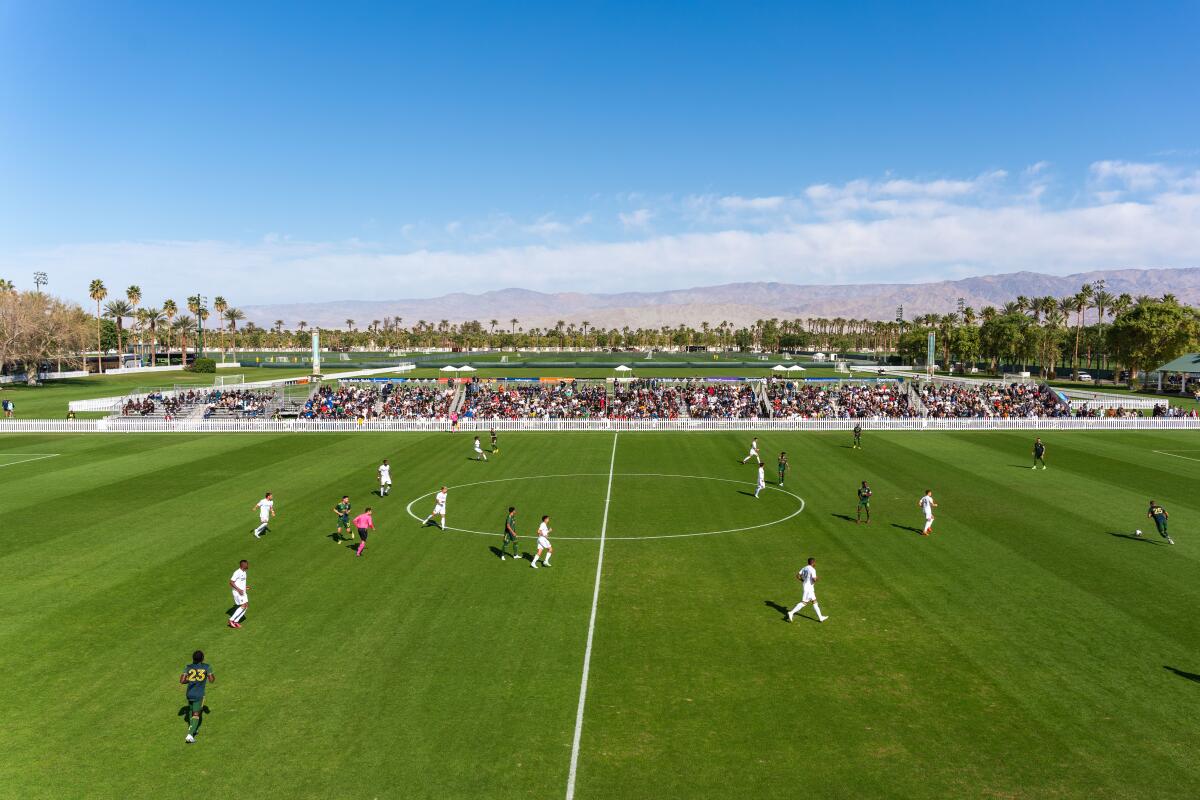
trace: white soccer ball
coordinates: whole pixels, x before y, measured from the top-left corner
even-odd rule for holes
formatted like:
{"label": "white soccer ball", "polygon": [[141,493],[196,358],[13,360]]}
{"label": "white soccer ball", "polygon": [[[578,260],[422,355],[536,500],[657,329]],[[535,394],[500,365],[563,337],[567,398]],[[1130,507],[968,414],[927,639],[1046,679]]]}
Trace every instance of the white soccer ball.
{"label": "white soccer ball", "polygon": [[1142,535],[1142,531],[1139,529],[1135,531],[1136,536],[1137,535],[1140,536]]}

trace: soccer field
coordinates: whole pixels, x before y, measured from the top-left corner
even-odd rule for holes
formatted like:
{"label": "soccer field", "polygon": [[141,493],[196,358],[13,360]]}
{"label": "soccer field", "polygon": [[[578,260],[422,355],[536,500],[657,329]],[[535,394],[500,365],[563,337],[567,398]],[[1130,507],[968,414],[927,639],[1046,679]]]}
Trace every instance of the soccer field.
{"label": "soccer field", "polygon": [[[769,487],[755,500],[747,433],[501,433],[499,454],[477,463],[467,434],[10,435],[0,438],[0,518],[6,545],[0,559],[0,797],[551,798],[574,796],[578,798],[993,798],[1182,798],[1200,793],[1200,770],[1193,753],[1200,707],[1199,536],[1200,438],[1186,432],[1046,432],[1048,470],[1030,470],[1032,434],[1020,432],[868,432],[859,451],[844,433],[759,433]],[[188,745],[179,674],[195,648],[203,649],[216,677],[196,745]],[[538,518],[549,513],[556,543],[552,569],[497,558],[505,510],[516,505],[523,552],[531,552]],[[362,558],[334,538],[333,504],[349,493],[356,512],[373,505],[377,528]],[[823,625],[807,609],[790,625],[782,615],[802,594],[794,574],[815,556]],[[251,605],[241,630],[228,629],[229,575],[247,558]],[[255,501],[272,490],[279,515],[261,541],[252,537]],[[447,532],[421,525],[441,484],[450,486]],[[1145,513],[1151,497],[1170,511],[1174,548],[1159,538]],[[855,525],[855,489],[865,479],[874,489],[871,525]],[[917,500],[928,487],[939,504],[933,536],[923,538]],[[376,497],[375,467],[385,457],[394,465],[391,496]],[[783,491],[773,486],[778,452],[786,449],[793,467]]]}

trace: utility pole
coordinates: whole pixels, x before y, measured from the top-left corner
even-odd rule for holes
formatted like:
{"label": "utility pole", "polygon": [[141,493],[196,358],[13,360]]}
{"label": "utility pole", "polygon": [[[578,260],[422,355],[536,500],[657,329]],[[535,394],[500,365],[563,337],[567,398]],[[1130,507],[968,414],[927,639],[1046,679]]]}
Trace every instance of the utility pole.
{"label": "utility pole", "polygon": [[33,275],[36,291],[40,294],[44,286],[48,284],[48,277],[46,272],[42,271],[35,271]]}

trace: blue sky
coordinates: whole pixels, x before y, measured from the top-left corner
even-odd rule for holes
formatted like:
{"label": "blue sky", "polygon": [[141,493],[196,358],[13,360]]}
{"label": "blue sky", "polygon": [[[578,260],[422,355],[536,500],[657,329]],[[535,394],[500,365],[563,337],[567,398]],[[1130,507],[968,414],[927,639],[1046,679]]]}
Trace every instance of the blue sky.
{"label": "blue sky", "polygon": [[1037,3],[893,4],[597,3],[22,3],[0,0],[0,275],[24,285],[35,268],[49,271],[53,290],[81,299],[91,276],[116,286],[139,282],[149,297],[204,290],[246,303],[419,296],[517,286],[546,290],[660,289],[741,280],[805,282],[914,281],[1027,268],[1059,272],[1123,266],[1200,266],[1200,3]]}

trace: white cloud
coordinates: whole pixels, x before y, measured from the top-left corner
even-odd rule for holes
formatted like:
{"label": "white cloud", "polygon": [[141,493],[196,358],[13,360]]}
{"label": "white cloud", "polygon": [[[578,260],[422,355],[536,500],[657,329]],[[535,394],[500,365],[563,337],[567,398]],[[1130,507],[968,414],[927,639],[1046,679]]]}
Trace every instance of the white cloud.
{"label": "white cloud", "polygon": [[647,208],[640,208],[630,213],[622,212],[618,213],[618,218],[622,224],[626,229],[647,229],[651,220],[655,215],[651,209]]}
{"label": "white cloud", "polygon": [[[523,223],[504,215],[458,226],[456,243],[422,244],[421,230],[441,231],[442,226],[424,224],[406,232],[406,247],[354,240],[312,243],[274,234],[250,243],[211,241],[145,241],[80,244],[0,255],[0,274],[38,269],[50,272],[53,289],[84,301],[88,280],[99,276],[111,285],[139,282],[147,298],[180,297],[197,290],[223,294],[236,303],[307,302],[344,298],[407,298],[517,286],[542,290],[611,291],[665,289],[735,281],[770,280],[797,283],[912,281],[1026,269],[1061,273],[1117,267],[1200,266],[1200,173],[1180,168],[1113,161],[1094,164],[1087,178],[1093,189],[1072,203],[1051,206],[1029,187],[1048,185],[1049,168],[1026,169],[1012,182],[999,170],[968,180],[918,181],[894,178],[812,186],[795,195],[695,195],[676,200],[638,197],[636,205],[597,227],[588,213],[564,222],[549,214]],[[1153,186],[1133,198],[1131,186]],[[584,225],[592,238],[578,238]]]}

